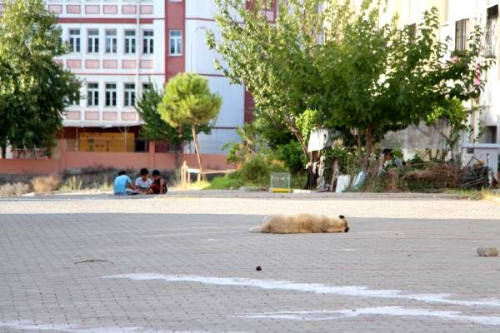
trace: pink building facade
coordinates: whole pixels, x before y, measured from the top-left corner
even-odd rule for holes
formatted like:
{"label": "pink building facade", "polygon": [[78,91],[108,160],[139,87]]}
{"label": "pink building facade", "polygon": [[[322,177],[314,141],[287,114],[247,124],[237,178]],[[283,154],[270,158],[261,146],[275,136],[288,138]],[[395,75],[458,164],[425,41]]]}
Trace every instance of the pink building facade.
{"label": "pink building facade", "polygon": [[[64,38],[69,44],[72,52],[56,60],[77,75],[82,82],[80,103],[68,107],[64,121],[65,130],[62,139],[82,140],[82,133],[86,133],[84,138],[91,138],[95,132],[111,140],[117,140],[111,133],[131,133],[136,141],[140,136],[141,120],[135,109],[135,102],[152,84],[161,89],[170,78],[183,71],[195,72],[208,78],[211,89],[223,98],[223,105],[211,134],[200,136],[201,153],[218,154],[224,153],[221,148],[226,143],[240,140],[234,129],[251,119],[252,102],[243,86],[233,84],[212,66],[217,56],[207,48],[205,35],[207,30],[219,30],[214,20],[216,10],[214,0],[46,0],[48,10],[58,16]],[[194,152],[193,146],[187,145],[185,152]]]}

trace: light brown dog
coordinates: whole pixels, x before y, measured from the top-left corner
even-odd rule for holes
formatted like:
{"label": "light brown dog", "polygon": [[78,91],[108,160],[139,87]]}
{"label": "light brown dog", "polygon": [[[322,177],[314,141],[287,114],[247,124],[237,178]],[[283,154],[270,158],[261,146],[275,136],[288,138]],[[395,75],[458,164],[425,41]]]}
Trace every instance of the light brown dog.
{"label": "light brown dog", "polygon": [[251,227],[250,232],[271,233],[287,234],[296,233],[334,233],[349,232],[349,227],[346,218],[342,215],[335,217],[331,217],[323,215],[303,214],[297,215],[270,215],[265,218],[261,226],[252,228]]}

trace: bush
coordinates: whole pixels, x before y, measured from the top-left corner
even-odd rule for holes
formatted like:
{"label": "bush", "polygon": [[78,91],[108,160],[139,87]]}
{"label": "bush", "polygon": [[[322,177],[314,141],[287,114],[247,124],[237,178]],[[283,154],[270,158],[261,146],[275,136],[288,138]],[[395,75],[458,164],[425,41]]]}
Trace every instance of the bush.
{"label": "bush", "polygon": [[214,178],[207,189],[211,189],[215,190],[220,189],[237,189],[245,185],[245,181],[242,179],[240,174],[238,173],[232,173],[234,174],[229,174],[223,177],[218,177]]}
{"label": "bush", "polygon": [[80,191],[82,188],[83,182],[81,179],[77,179],[77,177],[75,176],[71,176],[73,177],[68,178],[61,187],[60,190],[65,191]]}
{"label": "bush", "polygon": [[292,173],[297,173],[303,171],[307,162],[301,147],[300,143],[296,141],[292,141],[287,144],[278,146],[276,157],[280,160],[283,161]]}
{"label": "bush", "polygon": [[31,180],[31,182],[34,192],[39,193],[47,193],[52,191],[57,190],[61,182],[60,178],[58,176],[52,175],[50,176],[40,177],[36,177]]}
{"label": "bush", "polygon": [[0,187],[0,197],[18,197],[23,195],[29,192],[29,186],[28,184],[17,182],[19,183],[8,183],[1,186]]}
{"label": "bush", "polygon": [[257,156],[245,163],[241,169],[234,173],[221,177],[214,178],[210,185],[207,189],[236,189],[244,186],[247,187],[268,187],[269,185],[271,172],[287,172],[288,170],[284,167],[282,163],[261,156]]}
{"label": "bush", "polygon": [[240,173],[244,181],[253,182],[257,182],[261,181],[266,178],[269,178],[270,174],[270,166],[268,162],[265,158],[258,156],[244,164],[242,168],[239,173]]}

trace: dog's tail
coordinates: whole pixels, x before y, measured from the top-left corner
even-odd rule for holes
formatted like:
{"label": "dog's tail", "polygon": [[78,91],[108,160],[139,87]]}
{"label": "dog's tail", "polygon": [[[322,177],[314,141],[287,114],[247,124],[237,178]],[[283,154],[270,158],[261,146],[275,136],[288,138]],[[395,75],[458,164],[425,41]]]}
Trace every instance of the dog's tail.
{"label": "dog's tail", "polygon": [[261,226],[256,226],[258,227],[253,227],[249,229],[250,232],[257,233],[261,232]]}
{"label": "dog's tail", "polygon": [[262,232],[263,228],[264,227],[266,223],[271,217],[270,215],[269,215],[265,217],[260,226],[254,227],[249,229],[250,232],[258,233]]}

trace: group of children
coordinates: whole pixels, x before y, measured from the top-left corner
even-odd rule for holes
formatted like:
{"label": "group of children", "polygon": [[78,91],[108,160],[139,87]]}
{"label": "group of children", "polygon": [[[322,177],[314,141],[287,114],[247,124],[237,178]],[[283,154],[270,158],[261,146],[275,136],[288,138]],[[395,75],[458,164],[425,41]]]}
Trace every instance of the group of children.
{"label": "group of children", "polygon": [[153,194],[166,194],[168,190],[166,183],[161,177],[159,170],[153,170],[152,174],[153,178],[151,180],[149,177],[149,173],[148,169],[144,168],[140,170],[140,176],[136,180],[134,184],[131,179],[124,171],[120,171],[115,179],[114,184],[114,195],[122,195]]}

